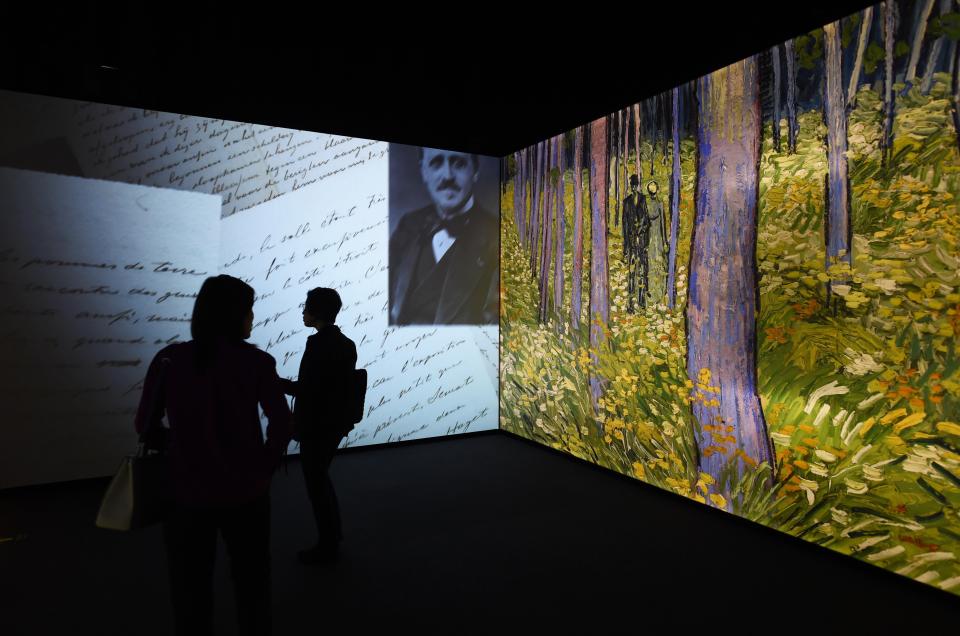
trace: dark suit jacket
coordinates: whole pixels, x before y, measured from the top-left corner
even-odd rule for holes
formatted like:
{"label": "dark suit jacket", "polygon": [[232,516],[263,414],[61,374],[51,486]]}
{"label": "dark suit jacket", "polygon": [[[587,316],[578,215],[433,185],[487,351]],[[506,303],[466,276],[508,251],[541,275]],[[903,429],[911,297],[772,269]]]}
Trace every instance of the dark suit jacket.
{"label": "dark suit jacket", "polygon": [[283,380],[284,392],[296,397],[294,405],[294,425],[296,438],[302,442],[328,441],[339,440],[350,430],[348,399],[352,392],[352,375],[357,359],[355,343],[343,334],[336,325],[327,325],[308,338],[301,362],[297,381]]}
{"label": "dark suit jacket", "polygon": [[623,242],[624,254],[632,253],[635,255],[646,249],[649,234],[650,222],[645,197],[641,192],[635,196],[631,193],[623,199],[623,211],[622,224],[624,241]]}
{"label": "dark suit jacket", "polygon": [[[494,324],[498,322],[499,280],[498,274],[499,222],[496,216],[478,206],[474,206],[467,214],[466,227],[440,261],[449,260],[439,291],[434,320],[422,324]],[[437,213],[432,205],[403,215],[391,237],[389,248],[389,284],[390,324],[417,324],[405,322],[402,313],[406,301],[416,290],[421,281],[416,280],[418,260],[423,249],[432,254],[432,229],[436,227]]]}

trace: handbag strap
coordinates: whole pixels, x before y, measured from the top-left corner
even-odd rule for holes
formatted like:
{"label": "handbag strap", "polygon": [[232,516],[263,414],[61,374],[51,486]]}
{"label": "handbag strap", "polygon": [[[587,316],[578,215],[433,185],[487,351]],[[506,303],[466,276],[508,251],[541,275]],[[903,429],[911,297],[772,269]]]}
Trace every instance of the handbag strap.
{"label": "handbag strap", "polygon": [[159,359],[160,365],[157,379],[154,384],[153,389],[149,397],[149,416],[146,424],[140,434],[138,444],[137,456],[144,456],[146,449],[145,447],[148,436],[152,431],[154,426],[158,425],[162,417],[162,406],[161,397],[165,388],[167,370],[171,362],[170,358],[164,357]]}

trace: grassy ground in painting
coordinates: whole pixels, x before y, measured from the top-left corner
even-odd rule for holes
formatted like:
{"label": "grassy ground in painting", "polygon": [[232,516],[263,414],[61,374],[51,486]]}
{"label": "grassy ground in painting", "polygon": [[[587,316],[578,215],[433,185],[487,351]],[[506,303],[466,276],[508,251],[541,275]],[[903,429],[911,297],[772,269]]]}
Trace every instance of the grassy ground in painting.
{"label": "grassy ground in painting", "polygon": [[[761,400],[776,452],[777,466],[759,466],[731,489],[722,490],[697,469],[696,437],[701,430],[689,411],[691,399],[709,398],[710,378],[685,367],[685,286],[691,234],[695,161],[693,139],[681,142],[683,173],[676,310],[657,303],[638,313],[627,313],[627,275],[618,226],[609,235],[611,312],[607,344],[592,363],[586,321],[589,302],[589,213],[585,210],[582,325],[576,333],[570,329],[573,185],[567,172],[563,307],[544,325],[537,320],[537,287],[514,225],[512,180],[502,199],[501,426],[510,431],[704,503],[708,502],[769,526],[956,593],[960,593],[960,409],[960,362],[955,345],[960,331],[960,163],[944,74],[927,97],[913,89],[898,101],[893,157],[887,169],[880,162],[881,105],[875,93],[864,88],[849,121],[854,266],[825,265],[822,220],[824,215],[825,133],[820,112],[803,113],[797,154],[773,151],[768,127],[762,156],[757,261],[760,276],[759,369]],[[606,392],[595,415],[587,389],[591,372],[606,378]],[[670,165],[657,150],[653,168],[666,208]],[[825,283],[832,280],[837,294],[828,303]],[[650,145],[643,152],[643,169],[649,175]],[[773,490],[764,481],[770,470],[775,474]]]}

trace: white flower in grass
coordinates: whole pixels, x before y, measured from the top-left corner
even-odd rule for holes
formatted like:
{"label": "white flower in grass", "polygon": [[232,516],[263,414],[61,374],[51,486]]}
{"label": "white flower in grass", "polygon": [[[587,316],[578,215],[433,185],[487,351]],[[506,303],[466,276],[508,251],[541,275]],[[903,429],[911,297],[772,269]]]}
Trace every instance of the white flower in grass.
{"label": "white flower in grass", "polygon": [[884,481],[883,469],[868,465],[863,466],[863,474],[864,478],[870,481],[876,482],[880,482]]}
{"label": "white flower in grass", "polygon": [[862,458],[872,447],[872,445],[868,444],[857,451],[852,458],[851,462],[855,464],[859,463]]}
{"label": "white flower in grass", "polygon": [[821,477],[825,477],[829,476],[829,470],[825,465],[814,462],[810,464],[810,472],[816,475]]}
{"label": "white flower in grass", "polygon": [[929,584],[938,579],[939,579],[940,575],[939,573],[933,570],[928,570],[928,571],[915,578],[916,581]]}
{"label": "white flower in grass", "polygon": [[873,562],[884,561],[895,557],[905,553],[905,549],[903,545],[899,545],[873,554],[867,555],[867,560]]}
{"label": "white flower in grass", "polygon": [[853,480],[853,479],[848,478],[843,481],[847,487],[847,492],[850,494],[854,494],[858,495],[862,494],[866,494],[868,490],[867,484],[865,483]]}
{"label": "white flower in grass", "polygon": [[831,407],[827,404],[823,404],[820,410],[815,418],[813,422],[813,426],[819,428],[828,415]]}
{"label": "white flower in grass", "polygon": [[831,516],[834,522],[838,523],[842,525],[846,525],[849,521],[849,513],[835,507],[831,507]]}
{"label": "white flower in grass", "polygon": [[910,454],[901,466],[904,471],[914,473],[939,477],[939,473],[934,470],[930,464],[928,459],[915,454]]}
{"label": "white flower in grass", "polygon": [[898,289],[896,281],[892,279],[878,279],[873,282],[883,291],[888,295],[892,294],[894,292]]}
{"label": "white flower in grass", "polygon": [[815,454],[818,458],[827,463],[834,463],[837,459],[836,455],[824,450],[818,449],[815,450]]}
{"label": "white flower in grass", "polygon": [[811,415],[817,402],[822,398],[831,395],[840,395],[849,393],[849,387],[838,385],[838,381],[833,381],[814,390],[810,395],[804,408],[804,412]]}
{"label": "white flower in grass", "polygon": [[950,590],[956,587],[960,586],[960,576],[955,576],[957,577],[952,577],[941,582],[938,585],[939,588],[945,590]]}
{"label": "white flower in grass", "polygon": [[852,533],[863,529],[876,523],[877,519],[873,518],[868,518],[846,528],[841,534],[843,537],[848,538],[850,537]]}
{"label": "white flower in grass", "polygon": [[919,457],[932,460],[940,460],[942,456],[941,451],[935,447],[928,447],[918,446],[912,452]]}
{"label": "white flower in grass", "polygon": [[780,433],[771,433],[771,437],[776,444],[783,446],[790,446],[791,442],[791,436],[786,434]]}
{"label": "white flower in grass", "polygon": [[844,366],[844,370],[852,375],[863,376],[869,373],[877,373],[883,371],[885,367],[874,360],[873,356],[865,353],[858,353],[851,348],[847,347],[845,353],[850,361]]}
{"label": "white flower in grass", "polygon": [[862,541],[851,548],[851,552],[860,552],[884,541],[890,538],[891,535],[886,534],[880,536],[870,537]]}

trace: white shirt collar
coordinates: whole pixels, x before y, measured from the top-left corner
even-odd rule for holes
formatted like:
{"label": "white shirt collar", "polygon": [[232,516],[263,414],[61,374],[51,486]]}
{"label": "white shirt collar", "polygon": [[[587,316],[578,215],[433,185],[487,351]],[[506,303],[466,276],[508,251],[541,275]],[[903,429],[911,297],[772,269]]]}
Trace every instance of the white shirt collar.
{"label": "white shirt collar", "polygon": [[[432,245],[433,253],[436,262],[439,262],[443,256],[450,248],[454,243],[456,239],[448,233],[444,228],[432,235]],[[471,196],[462,209],[457,215],[468,213],[474,206],[475,202],[475,196]]]}

